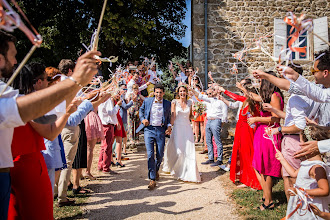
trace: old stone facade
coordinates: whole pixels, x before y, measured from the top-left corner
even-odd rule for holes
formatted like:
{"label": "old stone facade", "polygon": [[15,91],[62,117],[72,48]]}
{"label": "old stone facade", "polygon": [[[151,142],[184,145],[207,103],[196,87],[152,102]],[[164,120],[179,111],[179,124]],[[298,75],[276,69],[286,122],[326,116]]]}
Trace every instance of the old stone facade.
{"label": "old stone facade", "polygon": [[[326,29],[328,30],[330,21],[330,1],[326,0],[295,0],[291,1],[273,0],[207,0],[207,33],[208,71],[212,71],[215,80],[231,91],[237,91],[235,86],[236,78],[229,72],[235,62],[238,66],[238,79],[245,78],[252,69],[263,67],[266,69],[273,67],[275,64],[269,57],[262,53],[258,52],[249,53],[246,57],[245,61],[247,66],[240,64],[240,62],[233,58],[233,54],[243,49],[244,45],[270,33],[274,33],[274,19],[283,19],[288,11],[292,11],[298,16],[302,13],[306,14],[308,18],[314,18],[327,17],[328,24]],[[201,79],[204,79],[205,68],[204,49],[204,27],[204,0],[192,0],[192,27],[193,35],[192,39],[193,49],[193,66],[199,68]],[[274,37],[270,37],[264,42],[268,51],[273,55],[274,49]],[[313,61],[312,55],[308,60],[297,61],[306,68],[309,68]],[[229,121],[234,121],[235,112],[230,111]]]}

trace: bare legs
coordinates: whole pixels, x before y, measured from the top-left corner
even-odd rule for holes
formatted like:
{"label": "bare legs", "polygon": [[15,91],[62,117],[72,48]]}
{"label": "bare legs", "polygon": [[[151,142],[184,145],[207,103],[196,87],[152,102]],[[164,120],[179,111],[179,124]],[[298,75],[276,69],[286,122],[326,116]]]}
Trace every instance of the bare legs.
{"label": "bare legs", "polygon": [[127,137],[123,138],[123,153],[126,154],[127,152],[126,151],[127,141]]}
{"label": "bare legs", "polygon": [[195,143],[199,142],[198,141],[199,133],[199,126],[200,122],[194,121],[194,125],[195,137]]}
{"label": "bare legs", "polygon": [[97,139],[95,139],[87,141],[87,163],[86,174],[91,176],[92,177],[93,177],[91,173],[91,169],[93,158],[93,151],[97,141]]}
{"label": "bare legs", "polygon": [[203,143],[205,138],[205,131],[204,122],[203,121],[199,123],[200,125],[201,135],[200,142]]}
{"label": "bare legs", "polygon": [[116,148],[117,162],[121,165],[122,165],[121,161],[122,147],[122,137],[117,136],[115,137],[116,139]]}
{"label": "bare legs", "polygon": [[[271,176],[268,176],[261,174],[261,183],[263,190],[263,195],[265,200],[263,204],[267,206],[273,202],[272,199],[272,192],[273,180]],[[259,209],[264,210],[264,207],[262,206],[259,207],[261,208]],[[272,208],[275,206],[273,205],[268,208]]]}
{"label": "bare legs", "polygon": [[73,189],[78,189],[80,185],[80,178],[82,171],[82,169],[72,169],[73,185]]}
{"label": "bare legs", "polygon": [[284,184],[284,188],[287,200],[288,202],[290,197],[288,190],[291,187],[293,187],[293,185],[296,181],[296,178],[294,178],[287,176],[283,176]]}

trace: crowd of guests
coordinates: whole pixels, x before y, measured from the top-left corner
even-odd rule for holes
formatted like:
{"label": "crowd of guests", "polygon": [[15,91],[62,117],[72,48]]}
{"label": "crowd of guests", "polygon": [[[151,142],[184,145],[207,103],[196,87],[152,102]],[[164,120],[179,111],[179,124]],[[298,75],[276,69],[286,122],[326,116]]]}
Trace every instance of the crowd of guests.
{"label": "crowd of guests", "polygon": [[[329,140],[330,110],[329,98],[330,78],[329,72],[330,66],[330,49],[318,53],[314,56],[320,58],[314,62],[311,72],[315,78],[315,84],[311,83],[302,76],[303,68],[297,64],[291,64],[287,67],[281,66],[277,67],[277,72],[282,76],[278,77],[274,71],[253,70],[253,76],[236,83],[237,88],[241,90],[241,94],[236,94],[226,90],[214,81],[208,89],[206,94],[215,98],[207,108],[206,138],[208,149],[208,160],[202,164],[218,165],[226,171],[230,171],[230,179],[235,183],[242,183],[237,187],[249,187],[263,191],[260,210],[273,209],[276,205],[273,199],[272,188],[279,178],[284,178],[284,189],[288,202],[287,215],[292,219],[309,219],[313,218],[314,213],[328,220],[329,188],[328,178],[330,174],[326,156],[322,156],[322,153],[329,152],[330,148]],[[210,111],[219,110],[223,112],[224,107],[217,107],[215,103],[221,100],[230,108],[239,108],[232,153],[227,165],[222,164],[222,143],[216,140],[213,144],[208,137],[208,132],[219,137],[219,133],[214,133],[208,121],[214,117]],[[300,204],[298,189],[308,194],[313,200],[308,199],[308,204],[304,203]],[[286,90],[291,94],[284,109],[284,98],[281,90]],[[214,144],[218,150],[218,161],[214,162]],[[225,95],[235,101],[229,101],[223,96]],[[283,125],[279,124],[281,119],[284,119]],[[199,94],[198,98],[206,98]],[[300,210],[310,210],[305,213]]]}
{"label": "crowd of guests", "polygon": [[[291,219],[312,219],[314,214],[329,220],[328,206],[329,202],[329,185],[328,181],[329,171],[327,156],[322,154],[330,151],[330,145],[329,141],[330,111],[329,97],[330,79],[329,71],[330,67],[330,49],[315,54],[315,61],[311,71],[315,79],[315,83],[311,83],[302,76],[303,68],[298,64],[292,63],[287,66],[279,66],[273,71],[254,70],[253,75],[235,84],[242,94],[235,94],[225,89],[211,78],[205,96],[202,91],[203,85],[191,66],[184,68],[178,64],[181,70],[178,78],[172,70],[174,79],[181,81],[179,85],[185,83],[190,87],[189,95],[195,103],[203,103],[207,109],[202,113],[195,112],[195,117],[192,121],[196,143],[204,140],[206,148],[200,153],[208,153],[208,160],[202,163],[203,165],[217,166],[226,171],[230,171],[230,179],[235,183],[242,183],[237,187],[250,187],[264,192],[261,200],[260,210],[273,209],[276,205],[273,199],[272,188],[281,177],[284,181],[284,191],[288,202],[287,217]],[[237,121],[232,153],[227,164],[223,164],[223,149],[220,136],[222,124],[227,122],[227,108],[232,109],[238,109],[236,120]],[[285,105],[282,90],[288,91],[290,96]],[[300,192],[306,193],[308,203],[304,202]],[[229,96],[233,101],[227,100],[224,96]]]}
{"label": "crowd of guests", "polygon": [[[118,173],[112,170],[112,166],[125,167],[122,161],[127,159],[127,143],[132,144],[138,143],[139,137],[135,130],[140,124],[138,113],[144,99],[152,93],[154,84],[160,80],[157,74],[155,62],[137,62],[129,62],[124,69],[118,68],[109,81],[97,84],[100,80],[97,76],[100,70],[96,57],[101,54],[97,52],[88,52],[80,57],[76,62],[63,58],[57,67],[47,67],[41,63],[32,62],[24,66],[12,84],[5,90],[0,99],[1,104],[0,115],[0,133],[3,146],[0,152],[0,219],[53,219],[53,200],[59,207],[73,205],[75,201],[67,198],[67,191],[72,190],[74,195],[90,193],[90,191],[80,186],[81,178],[95,179],[92,169],[93,153],[95,145],[101,141],[101,147],[98,164],[98,171],[111,175]],[[0,30],[1,91],[6,87],[6,81],[12,76],[14,67],[17,63],[16,57],[15,37]]]}
{"label": "crowd of guests", "polygon": [[[158,87],[161,76],[157,74],[155,62],[129,62],[124,69],[118,68],[109,81],[95,85],[89,84],[99,71],[95,55],[99,56],[100,52],[89,52],[79,57],[76,63],[71,60],[63,59],[56,68],[33,62],[24,66],[10,87],[6,89],[0,98],[0,134],[2,142],[0,153],[0,214],[2,219],[53,219],[53,201],[56,197],[58,207],[73,205],[75,201],[67,198],[67,191],[72,190],[74,194],[85,194],[91,191],[80,186],[80,178],[94,179],[92,168],[94,146],[101,141],[101,146],[97,168],[101,172],[112,175],[117,174],[111,167],[125,167],[123,160],[127,159],[127,145],[139,143],[139,135],[136,131],[141,124],[139,112],[146,98],[154,95],[155,87],[164,91],[164,87]],[[329,176],[328,165],[322,161],[321,154],[330,151],[329,134],[330,119],[329,102],[330,74],[330,50],[315,55],[318,59],[311,70],[317,84],[313,84],[302,77],[302,68],[296,64],[287,67],[279,66],[277,70],[284,78],[278,77],[275,72],[257,70],[253,71],[254,76],[236,83],[237,88],[241,90],[241,94],[232,93],[212,80],[205,92],[201,81],[197,74],[198,70],[193,68],[188,61],[185,65],[177,64],[179,70],[177,74],[171,64],[170,70],[178,86],[179,99],[175,103],[192,108],[193,119],[192,124],[195,142],[203,142],[205,147],[202,153],[208,153],[208,160],[203,165],[217,166],[230,172],[230,178],[234,183],[241,182],[240,187],[249,187],[263,191],[260,210],[273,209],[275,205],[272,195],[272,187],[280,177],[284,178],[284,189],[288,202],[287,215],[300,220],[299,211],[295,211],[297,200],[297,189],[301,189],[314,198],[310,207],[316,215],[329,219],[328,214]],[[0,89],[3,90],[13,71],[16,60],[15,37],[0,30]],[[222,125],[227,122],[228,109],[238,109],[236,128],[232,153],[227,164],[223,164],[223,148],[221,138]],[[291,94],[284,111],[284,98],[281,90],[286,90]],[[197,167],[194,171],[197,183],[201,181]],[[309,212],[303,216],[308,219],[314,214]],[[230,97],[233,101],[227,100],[224,95]],[[303,132],[310,125],[309,132]],[[200,111],[201,106],[205,106],[205,110]]]}

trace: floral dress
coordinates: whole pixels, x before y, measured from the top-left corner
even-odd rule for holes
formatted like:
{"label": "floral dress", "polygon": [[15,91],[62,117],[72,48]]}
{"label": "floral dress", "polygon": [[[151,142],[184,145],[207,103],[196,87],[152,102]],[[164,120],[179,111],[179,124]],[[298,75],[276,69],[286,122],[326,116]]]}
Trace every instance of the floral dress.
{"label": "floral dress", "polygon": [[[140,122],[139,115],[139,110],[142,105],[143,101],[139,94],[136,102],[133,103],[132,107],[128,109],[127,120],[127,127],[128,125],[127,134],[128,140],[131,141],[137,140],[139,139],[139,135],[135,133],[135,131],[138,127]],[[129,98],[130,100],[133,96],[133,94],[130,94]]]}

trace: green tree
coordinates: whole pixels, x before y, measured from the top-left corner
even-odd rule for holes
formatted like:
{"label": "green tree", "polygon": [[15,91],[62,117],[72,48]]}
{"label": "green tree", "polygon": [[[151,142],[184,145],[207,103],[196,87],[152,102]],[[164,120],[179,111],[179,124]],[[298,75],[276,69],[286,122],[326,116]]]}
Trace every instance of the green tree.
{"label": "green tree", "polygon": [[[182,23],[185,13],[186,4],[185,0],[161,1],[163,0],[108,0],[105,16],[102,25],[102,31],[100,36],[99,49],[105,56],[118,55],[120,63],[127,60],[138,60],[141,56],[148,56],[155,55],[159,65],[165,66],[170,59],[175,56],[185,56],[187,50],[175,39],[179,39],[183,36],[186,26]],[[48,65],[56,66],[61,59],[68,58],[75,60],[78,56],[79,50],[83,49],[82,43],[89,44],[91,36],[97,25],[102,7],[104,1],[96,0],[58,0],[54,1],[44,0],[20,0],[19,3],[34,26],[44,38],[44,42],[41,48],[37,50],[33,56],[33,59],[41,60]],[[32,44],[19,31],[15,31],[15,34],[19,40],[17,47],[19,52],[18,55],[19,61],[26,54]]]}

